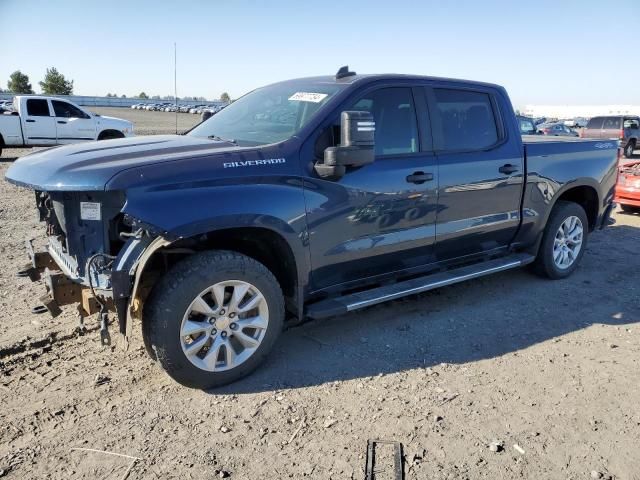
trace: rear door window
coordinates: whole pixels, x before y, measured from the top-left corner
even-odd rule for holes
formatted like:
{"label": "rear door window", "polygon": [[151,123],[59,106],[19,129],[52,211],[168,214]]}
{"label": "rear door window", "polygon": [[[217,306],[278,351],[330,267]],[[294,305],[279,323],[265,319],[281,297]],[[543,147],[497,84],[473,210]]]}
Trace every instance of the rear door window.
{"label": "rear door window", "polygon": [[497,144],[499,137],[499,133],[490,95],[487,93],[463,90],[434,88],[435,100],[435,114],[439,117],[441,128],[441,144],[439,148],[446,151],[465,150],[482,150]]}
{"label": "rear door window", "polygon": [[591,119],[590,119],[588,123],[586,128],[589,129],[602,129],[604,118],[602,117],[595,117]]}
{"label": "rear door window", "polygon": [[30,116],[50,116],[49,108],[48,103],[46,99],[27,99],[27,114]]}
{"label": "rear door window", "polygon": [[609,118],[605,118],[604,123],[603,129],[607,130],[608,129],[621,129],[621,118],[619,117],[607,117]]}

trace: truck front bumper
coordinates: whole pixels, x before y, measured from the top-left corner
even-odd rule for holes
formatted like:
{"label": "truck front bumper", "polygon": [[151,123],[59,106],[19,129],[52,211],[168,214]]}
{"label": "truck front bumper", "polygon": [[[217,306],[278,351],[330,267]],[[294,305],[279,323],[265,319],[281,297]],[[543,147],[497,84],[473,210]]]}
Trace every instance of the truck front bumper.
{"label": "truck front bumper", "polygon": [[[89,288],[81,283],[80,279],[75,277],[69,273],[69,266],[50,251],[35,251],[32,240],[26,240],[26,249],[30,262],[19,272],[17,276],[28,277],[31,281],[44,280],[46,291],[39,299],[45,309],[54,317],[60,315],[62,305],[77,304],[78,311],[83,317],[99,312],[99,305],[93,296]],[[34,311],[39,312],[44,311],[35,306]],[[112,303],[107,300],[107,304]]]}

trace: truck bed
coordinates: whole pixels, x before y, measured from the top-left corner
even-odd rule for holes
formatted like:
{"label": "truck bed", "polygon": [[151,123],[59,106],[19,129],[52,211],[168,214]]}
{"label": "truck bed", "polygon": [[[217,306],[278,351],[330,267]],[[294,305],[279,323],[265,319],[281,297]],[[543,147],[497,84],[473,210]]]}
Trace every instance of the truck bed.
{"label": "truck bed", "polygon": [[22,129],[21,131],[20,116],[13,114],[4,113],[0,115],[0,134],[2,138],[0,141],[1,146],[4,142],[4,146],[18,146],[23,144]]}
{"label": "truck bed", "polygon": [[523,135],[522,140],[525,145],[528,144],[542,143],[555,142],[566,143],[564,142],[574,143],[587,142],[596,140],[601,141],[603,139],[587,139],[578,137],[541,135]]}

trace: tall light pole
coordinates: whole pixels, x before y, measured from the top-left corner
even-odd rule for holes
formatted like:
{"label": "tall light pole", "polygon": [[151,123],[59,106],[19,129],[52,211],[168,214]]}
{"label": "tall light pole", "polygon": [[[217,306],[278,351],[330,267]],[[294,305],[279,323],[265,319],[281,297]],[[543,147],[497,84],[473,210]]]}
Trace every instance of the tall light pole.
{"label": "tall light pole", "polygon": [[177,84],[177,45],[174,41],[174,90],[175,112],[175,130],[176,136],[178,133],[178,107]]}

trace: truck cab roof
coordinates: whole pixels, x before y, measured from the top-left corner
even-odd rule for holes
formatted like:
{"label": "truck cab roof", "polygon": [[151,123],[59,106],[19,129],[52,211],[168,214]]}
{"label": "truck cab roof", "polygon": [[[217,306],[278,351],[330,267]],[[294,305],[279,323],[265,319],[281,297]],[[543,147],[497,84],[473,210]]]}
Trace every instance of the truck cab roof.
{"label": "truck cab roof", "polygon": [[358,74],[350,71],[350,75],[340,77],[336,75],[331,75],[304,77],[276,82],[274,83],[294,83],[299,82],[325,84],[348,85],[371,83],[378,81],[390,81],[441,82],[454,82],[459,85],[464,84],[471,86],[476,86],[494,88],[502,88],[501,86],[491,83],[444,77],[429,76],[409,74],[383,73],[377,74]]}

